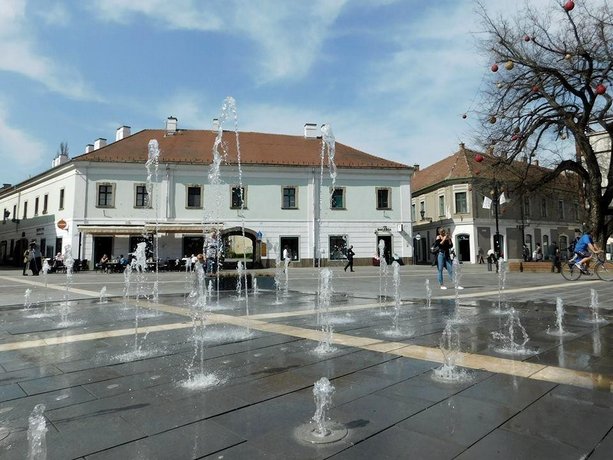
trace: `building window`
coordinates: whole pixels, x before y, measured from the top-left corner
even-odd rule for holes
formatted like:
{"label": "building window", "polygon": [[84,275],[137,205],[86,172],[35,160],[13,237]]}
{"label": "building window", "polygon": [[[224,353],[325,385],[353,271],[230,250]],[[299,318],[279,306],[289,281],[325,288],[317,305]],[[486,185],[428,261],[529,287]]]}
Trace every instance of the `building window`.
{"label": "building window", "polygon": [[63,210],[64,208],[64,203],[65,189],[60,189],[59,200],[59,210]]}
{"label": "building window", "polygon": [[416,221],[416,206],[414,202],[411,206],[411,221],[414,222]]}
{"label": "building window", "polygon": [[523,203],[524,205],[524,217],[530,217],[531,215],[531,207],[530,198],[528,197],[524,197]]}
{"label": "building window", "polygon": [[563,220],[565,219],[564,202],[563,200],[559,200],[558,203],[558,215],[559,219]]}
{"label": "building window", "polygon": [[331,195],[331,209],[345,209],[345,203],[344,192],[345,192],[344,188],[336,188],[332,190]]}
{"label": "building window", "polygon": [[34,216],[36,216],[38,215],[39,207],[39,197],[36,197],[35,199],[34,212]]}
{"label": "building window", "polygon": [[233,186],[231,189],[231,209],[242,209],[246,208],[246,192],[245,187]]}
{"label": "building window", "polygon": [[[562,259],[565,260],[567,259],[569,255],[568,246],[569,246],[568,241],[568,237],[565,235],[560,235],[559,238],[559,245],[558,245],[562,255]],[[572,257],[572,254],[570,254],[570,257]]]}
{"label": "building window", "polygon": [[467,192],[455,192],[455,212],[458,213],[468,213],[467,196]]}
{"label": "building window", "polygon": [[420,201],[420,212],[421,220],[423,220],[425,215],[425,201]]}
{"label": "building window", "polygon": [[12,214],[13,218],[11,219],[16,220],[17,218],[17,208],[15,204],[13,207],[13,212]]}
{"label": "building window", "polygon": [[542,198],[541,201],[541,217],[547,217],[547,200],[546,198]]}
{"label": "building window", "polygon": [[439,210],[439,217],[444,217],[445,215],[445,197],[444,195],[440,195],[438,198]]}
{"label": "building window", "polygon": [[377,210],[391,210],[391,190],[388,188],[377,188],[376,192],[377,204]]}
{"label": "building window", "polygon": [[48,210],[48,199],[49,195],[47,194],[45,194],[43,198],[43,208],[42,212],[43,214],[47,214]]}
{"label": "building window", "polygon": [[197,209],[202,208],[202,187],[198,185],[187,186],[187,199],[186,208],[193,208]]}
{"label": "building window", "polygon": [[532,256],[533,250],[533,242],[532,235],[530,234],[526,234],[525,237],[525,243],[529,250],[529,252],[530,256]]}
{"label": "building window", "polygon": [[148,196],[146,185],[142,184],[137,184],[135,187],[135,207],[142,208],[149,207]]}
{"label": "building window", "polygon": [[573,207],[574,219],[575,221],[579,221],[580,217],[579,216],[579,203],[575,201],[574,203],[573,201]]}
{"label": "building window", "polygon": [[114,207],[114,195],[113,190],[114,186],[111,184],[98,184],[98,192],[97,207]]}
{"label": "building window", "polygon": [[329,235],[329,248],[330,260],[340,260],[345,259],[346,255],[347,245],[347,235]]}
{"label": "building window", "polygon": [[286,186],[282,188],[282,209],[297,209],[296,199],[296,195],[297,191],[295,186]]}
{"label": "building window", "polygon": [[23,217],[21,218],[26,219],[27,217],[27,213],[28,203],[26,200],[24,203],[23,213]]}

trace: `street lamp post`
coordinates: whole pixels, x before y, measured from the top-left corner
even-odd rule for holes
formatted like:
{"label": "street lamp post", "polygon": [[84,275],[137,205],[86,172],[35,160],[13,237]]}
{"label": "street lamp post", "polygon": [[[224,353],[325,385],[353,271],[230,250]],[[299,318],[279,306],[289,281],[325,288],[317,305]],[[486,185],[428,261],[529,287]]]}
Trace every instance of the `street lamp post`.
{"label": "street lamp post", "polygon": [[494,211],[495,217],[495,225],[496,231],[494,237],[494,251],[498,259],[501,254],[500,238],[499,227],[499,215],[500,193],[497,180],[494,180],[494,187],[492,191]]}

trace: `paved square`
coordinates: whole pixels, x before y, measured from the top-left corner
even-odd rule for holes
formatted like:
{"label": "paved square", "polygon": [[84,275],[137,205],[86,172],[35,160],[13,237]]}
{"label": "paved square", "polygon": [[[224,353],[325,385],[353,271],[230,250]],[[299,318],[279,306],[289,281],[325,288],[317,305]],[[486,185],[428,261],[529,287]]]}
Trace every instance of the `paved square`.
{"label": "paved square", "polygon": [[[47,430],[44,441],[49,459],[318,459],[467,458],[610,459],[613,442],[613,284],[597,281],[566,282],[557,274],[510,273],[502,291],[497,274],[479,266],[462,267],[463,291],[437,289],[433,267],[403,266],[396,286],[390,269],[385,275],[377,267],[357,267],[354,274],[333,266],[331,304],[318,300],[319,270],[291,268],[278,293],[271,289],[273,272],[254,272],[263,288],[256,294],[197,290],[197,277],[188,273],[147,273],[140,286],[133,279],[127,298],[122,274],[77,273],[69,281],[65,274],[23,278],[20,271],[0,271],[0,458],[27,459],[29,418],[36,405],[43,404]],[[324,376],[334,388],[327,416],[344,433],[338,441],[313,443],[302,434],[315,428],[314,384]],[[452,374],[436,373],[446,357],[439,347],[444,332],[460,341]],[[564,305],[563,335],[556,320],[556,300]],[[593,288],[599,299],[598,323],[590,306]],[[431,308],[427,307],[426,279],[432,287]],[[157,303],[152,297],[154,280],[160,285]],[[103,286],[109,298],[100,299]]]}

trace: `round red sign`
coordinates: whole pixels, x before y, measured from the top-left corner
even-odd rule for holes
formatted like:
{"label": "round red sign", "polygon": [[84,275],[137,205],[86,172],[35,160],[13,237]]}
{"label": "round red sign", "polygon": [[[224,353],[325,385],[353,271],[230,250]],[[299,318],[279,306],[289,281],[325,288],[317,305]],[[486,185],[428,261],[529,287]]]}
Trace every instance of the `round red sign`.
{"label": "round red sign", "polygon": [[57,227],[62,230],[64,230],[67,226],[67,224],[65,220],[62,219],[57,222]]}

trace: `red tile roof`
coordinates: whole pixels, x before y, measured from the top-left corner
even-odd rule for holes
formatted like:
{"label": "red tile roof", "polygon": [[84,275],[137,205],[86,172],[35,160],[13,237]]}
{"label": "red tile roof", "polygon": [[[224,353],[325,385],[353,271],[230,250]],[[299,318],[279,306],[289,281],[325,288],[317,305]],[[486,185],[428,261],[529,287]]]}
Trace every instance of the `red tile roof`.
{"label": "red tile roof", "polygon": [[[167,135],[165,130],[151,130],[147,129],[91,152],[75,157],[74,161],[144,163],[148,156],[148,142],[153,139],[158,140],[160,152],[159,163],[211,164],[213,157],[213,146],[218,132],[209,130],[178,130],[175,134]],[[321,160],[322,139],[307,139],[301,136],[247,132],[239,132],[241,160],[242,165],[274,165],[319,167]],[[407,165],[377,157],[336,142],[335,147],[335,163],[338,168],[410,169]],[[234,131],[223,131],[223,142],[228,154],[224,161],[229,164],[237,164],[236,140]]]}
{"label": "red tile roof", "polygon": [[[473,180],[478,178],[485,179],[495,178],[503,182],[513,182],[518,181],[536,183],[547,173],[552,170],[532,163],[527,170],[527,163],[522,161],[514,161],[510,164],[493,155],[471,150],[461,145],[460,150],[442,160],[414,173],[412,181],[412,195],[418,194],[426,189],[442,186],[444,182],[451,181],[457,182]],[[577,186],[576,177],[560,175],[551,184],[566,189],[572,189]],[[476,161],[477,154],[483,158],[481,162]]]}

